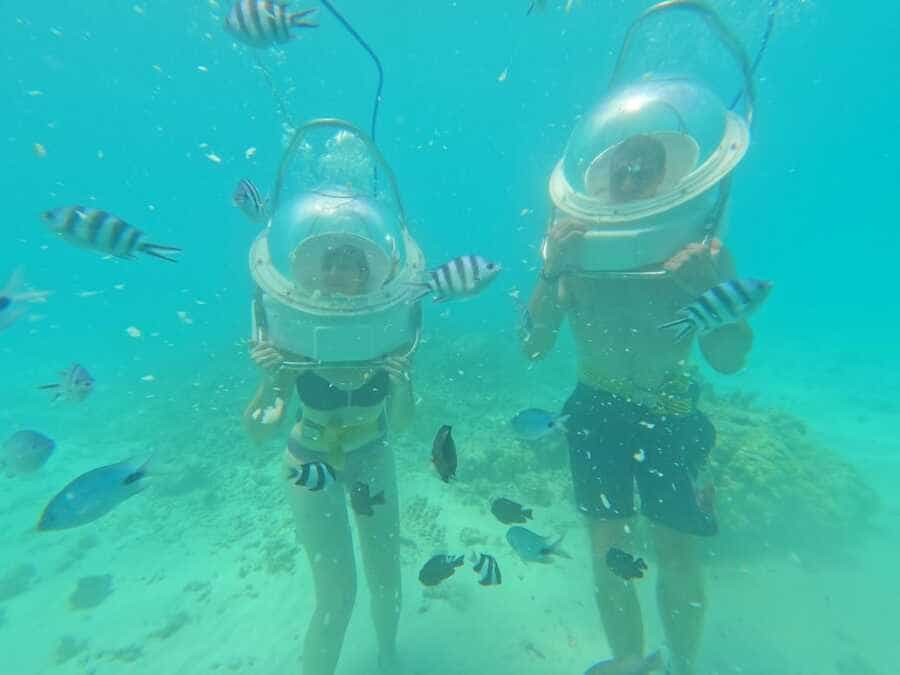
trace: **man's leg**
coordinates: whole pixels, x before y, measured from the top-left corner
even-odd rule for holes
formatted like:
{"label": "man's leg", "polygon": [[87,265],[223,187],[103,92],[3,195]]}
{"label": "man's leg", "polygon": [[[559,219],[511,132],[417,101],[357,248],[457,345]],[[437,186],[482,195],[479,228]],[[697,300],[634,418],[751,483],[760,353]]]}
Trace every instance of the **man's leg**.
{"label": "man's leg", "polygon": [[703,574],[699,553],[698,538],[693,535],[682,533],[662,525],[654,523],[651,528],[658,559],[658,574],[657,597],[661,618],[668,644],[671,650],[674,669],[673,675],[696,675],[696,660],[701,641],[706,605]]}
{"label": "man's leg", "polygon": [[[606,565],[606,556],[610,546],[633,551],[633,536],[625,532],[625,525],[631,523],[634,519],[620,519],[608,520],[589,519],[596,599],[607,638],[615,657],[619,658],[631,656],[642,657],[644,649],[644,634],[640,607],[633,581],[624,580],[612,573]],[[629,529],[633,532],[634,528],[630,525]]]}

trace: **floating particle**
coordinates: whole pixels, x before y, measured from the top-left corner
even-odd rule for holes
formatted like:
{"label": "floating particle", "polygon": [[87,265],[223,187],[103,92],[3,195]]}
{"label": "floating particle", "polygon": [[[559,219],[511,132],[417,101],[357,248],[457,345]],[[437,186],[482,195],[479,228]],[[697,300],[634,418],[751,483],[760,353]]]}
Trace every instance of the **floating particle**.
{"label": "floating particle", "polygon": [[112,287],[116,290],[121,291],[125,289],[125,284],[121,283],[117,283]]}
{"label": "floating particle", "polygon": [[201,66],[197,66],[197,70],[204,73],[209,72],[209,70],[206,66],[200,65]]}
{"label": "floating particle", "polygon": [[104,292],[101,290],[86,290],[84,291],[77,292],[77,296],[81,298],[87,298],[96,296],[101,294]]}
{"label": "floating particle", "polygon": [[645,458],[645,453],[643,449],[639,449],[638,451],[633,454],[633,458],[638,462],[640,463],[644,462]]}
{"label": "floating particle", "polygon": [[33,144],[33,150],[34,154],[37,158],[41,159],[47,156],[47,151],[44,145],[37,142]]}
{"label": "floating particle", "polygon": [[154,382],[156,379],[154,375],[152,374],[147,374],[140,378],[142,381],[147,382]]}
{"label": "floating particle", "polygon": [[141,330],[134,326],[130,326],[126,329],[126,333],[133,338],[139,338],[143,336]]}
{"label": "floating particle", "polygon": [[252,147],[248,147],[245,151],[245,157],[246,159],[250,159],[255,156],[257,149],[258,148],[250,146]]}
{"label": "floating particle", "polygon": [[509,69],[507,66],[499,75],[497,79],[498,82],[505,82],[508,76],[508,73]]}
{"label": "floating particle", "polygon": [[187,311],[179,310],[176,313],[180,321],[186,325],[190,325],[193,324],[193,319],[189,315]]}
{"label": "floating particle", "polygon": [[526,208],[521,209],[520,213],[520,217],[523,217],[528,215],[532,213],[532,209],[526,207]]}
{"label": "floating particle", "polygon": [[44,95],[44,91],[33,89],[35,90],[29,90],[27,93],[28,96],[33,97],[39,97]]}
{"label": "floating particle", "polygon": [[96,156],[98,160],[102,160],[105,158],[105,154],[103,150],[102,149],[98,149],[96,155]]}
{"label": "floating particle", "polygon": [[145,9],[140,5],[135,4],[132,8],[135,13],[139,15],[144,15],[145,13]]}
{"label": "floating particle", "polygon": [[206,156],[208,160],[216,164],[221,164],[222,160],[219,156],[214,153],[208,153]]}

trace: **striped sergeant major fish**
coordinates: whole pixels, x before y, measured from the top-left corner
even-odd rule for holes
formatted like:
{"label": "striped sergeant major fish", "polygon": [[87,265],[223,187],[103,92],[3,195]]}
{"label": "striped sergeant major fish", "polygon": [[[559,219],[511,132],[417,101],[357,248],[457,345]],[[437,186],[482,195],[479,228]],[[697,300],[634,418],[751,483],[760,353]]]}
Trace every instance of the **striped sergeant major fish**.
{"label": "striped sergeant major fish", "polygon": [[764,302],[773,286],[772,282],[750,278],[729,280],[712,287],[701,295],[694,302],[677,311],[681,318],[659,325],[660,329],[676,329],[675,341],[679,341],[693,332],[703,336],[725,325],[734,323],[748,317]]}
{"label": "striped sergeant major fish", "polygon": [[320,461],[315,461],[302,464],[299,468],[290,468],[288,475],[288,479],[292,481],[295,485],[304,487],[313,492],[323,490],[335,482],[335,471],[328,463]]}
{"label": "striped sergeant major fish", "polygon": [[269,217],[266,201],[255,184],[250,179],[241,179],[238,183],[232,195],[232,202],[244,215],[251,223],[260,224],[267,222]]}
{"label": "striped sergeant major fish", "polygon": [[427,271],[424,279],[413,284],[424,287],[423,295],[434,294],[434,302],[438,303],[450,300],[466,298],[476,295],[485,289],[496,277],[502,269],[501,265],[487,260],[480,256],[474,255],[465,255],[453,259],[437,268]]}
{"label": "striped sergeant major fish", "polygon": [[44,212],[41,217],[49,226],[51,231],[73,244],[117,257],[131,259],[135,258],[136,253],[142,253],[172,262],[178,261],[165,253],[180,252],[180,248],[150,243],[146,241],[144,232],[114,215],[100,209],[76,205],[52,209]]}
{"label": "striped sergeant major fish", "polygon": [[291,28],[315,28],[317,24],[305,18],[316,10],[312,8],[291,13],[287,8],[290,2],[275,2],[268,0],[237,0],[224,21],[224,28],[238,40],[251,47],[264,48],[289,42],[293,38]]}
{"label": "striped sergeant major fish", "polygon": [[498,564],[493,556],[483,553],[476,555],[474,552],[469,560],[473,563],[473,571],[480,575],[478,583],[483,586],[500,585],[502,582],[502,575]]}

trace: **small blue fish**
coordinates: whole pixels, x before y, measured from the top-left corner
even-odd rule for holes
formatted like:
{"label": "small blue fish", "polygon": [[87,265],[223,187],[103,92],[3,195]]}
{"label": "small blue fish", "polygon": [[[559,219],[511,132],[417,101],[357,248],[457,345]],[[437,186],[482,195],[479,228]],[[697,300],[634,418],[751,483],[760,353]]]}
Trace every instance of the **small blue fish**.
{"label": "small blue fish", "polygon": [[53,391],[54,395],[52,401],[62,398],[68,400],[78,402],[82,401],[93,391],[94,379],[86,369],[79,364],[73,363],[69,368],[59,373],[59,382],[41,385],[37,388]]}
{"label": "small blue fish", "polygon": [[0,453],[0,469],[4,469],[8,476],[12,476],[33,473],[44,465],[55,449],[55,442],[48,437],[36,431],[28,430],[22,430],[16,432],[6,440]]}
{"label": "small blue fish", "polygon": [[538,440],[554,432],[560,431],[565,432],[565,423],[570,415],[556,415],[548,411],[537,408],[529,408],[518,413],[512,418],[511,422],[515,435],[523,440],[532,441]]}
{"label": "small blue fish", "polygon": [[645,658],[627,657],[620,659],[608,659],[595,664],[585,671],[584,675],[644,675],[648,673],[661,671],[666,668],[661,650],[657,650]]}
{"label": "small blue fish", "polygon": [[232,202],[244,215],[251,222],[257,224],[262,224],[268,221],[269,217],[266,201],[257,187],[250,179],[241,179],[238,183],[232,195]]}
{"label": "small blue fish", "polygon": [[27,308],[21,304],[25,302],[43,302],[49,293],[45,291],[22,290],[25,284],[23,269],[18,267],[12,274],[4,287],[0,291],[0,331],[10,326],[26,312]]}
{"label": "small blue fish", "polygon": [[538,562],[547,563],[551,562],[550,555],[557,555],[562,557],[571,558],[569,554],[559,547],[565,535],[560,536],[555,542],[549,543],[550,537],[544,537],[524,527],[514,526],[507,531],[506,539],[519,556],[526,562]]}
{"label": "small blue fish", "polygon": [[96,520],[110,511],[128,498],[143,490],[147,486],[148,466],[149,460],[141,461],[130,459],[125,461],[91,470],[74,479],[52,498],[44,510],[38,522],[37,529],[42,531],[74,528]]}

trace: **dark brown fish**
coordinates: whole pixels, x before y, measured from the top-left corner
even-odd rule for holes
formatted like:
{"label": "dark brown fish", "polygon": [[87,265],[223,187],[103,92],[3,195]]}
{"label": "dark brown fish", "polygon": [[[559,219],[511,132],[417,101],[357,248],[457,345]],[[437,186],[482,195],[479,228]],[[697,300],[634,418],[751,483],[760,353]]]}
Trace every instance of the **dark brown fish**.
{"label": "dark brown fish", "polygon": [[644,572],[647,568],[646,563],[640,558],[635,559],[632,555],[618,548],[610,548],[607,553],[606,558],[607,567],[615,574],[623,579],[628,580],[635,578],[642,578]]}
{"label": "dark brown fish", "polygon": [[499,521],[505,524],[520,523],[524,523],[533,517],[532,509],[526,509],[520,504],[511,500],[503,498],[496,498],[491,505],[491,512]]}
{"label": "dark brown fish", "polygon": [[438,554],[429,559],[421,569],[418,576],[421,583],[426,586],[435,586],[454,574],[456,568],[464,565],[464,555],[457,556]]}
{"label": "dark brown fish", "polygon": [[370,516],[375,515],[371,505],[378,504],[385,504],[385,499],[383,491],[373,496],[370,496],[370,489],[368,484],[361,482],[357,482],[352,486],[351,493],[351,504],[353,509],[357,514]]}
{"label": "dark brown fish", "polygon": [[451,425],[443,425],[438,431],[433,441],[432,456],[432,461],[439,475],[444,482],[449,482],[450,479],[455,477],[458,463],[456,447],[451,434]]}

